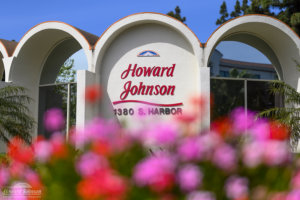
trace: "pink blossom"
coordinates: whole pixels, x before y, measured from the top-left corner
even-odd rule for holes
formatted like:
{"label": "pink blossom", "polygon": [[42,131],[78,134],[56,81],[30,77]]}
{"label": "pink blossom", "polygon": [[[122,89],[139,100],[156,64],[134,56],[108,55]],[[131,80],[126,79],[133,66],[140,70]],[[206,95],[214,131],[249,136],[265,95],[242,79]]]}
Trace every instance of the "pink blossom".
{"label": "pink blossom", "polygon": [[120,125],[115,122],[111,120],[110,121],[101,119],[100,118],[96,118],[88,124],[86,125],[84,129],[78,129],[76,130],[74,135],[72,135],[71,139],[73,143],[81,147],[85,145],[86,144],[99,139],[107,141],[112,141],[117,136],[119,136],[117,132],[120,132]]}
{"label": "pink blossom", "polygon": [[289,192],[286,198],[286,200],[299,200],[300,198],[300,190],[291,190],[293,191]]}
{"label": "pink blossom", "polygon": [[215,151],[213,155],[213,161],[215,164],[217,166],[222,169],[226,170],[230,170],[236,166],[237,159],[237,155],[235,149],[229,145],[225,144],[220,145]]}
{"label": "pink blossom", "polygon": [[202,181],[203,175],[199,168],[195,165],[189,164],[184,166],[179,170],[178,175],[178,179],[180,187],[183,191],[190,191],[194,190],[200,185]]}
{"label": "pink blossom", "polygon": [[210,154],[209,153],[211,152],[222,143],[222,140],[220,136],[214,132],[208,132],[204,134],[199,136],[199,144],[203,149],[204,153]]}
{"label": "pink blossom", "polygon": [[177,132],[178,127],[173,123],[165,123],[167,122],[163,123],[156,124],[148,129],[144,134],[144,139],[151,143],[153,143],[157,145],[169,145],[174,144],[174,143],[178,137],[178,130]]}
{"label": "pink blossom", "polygon": [[213,193],[204,191],[197,191],[190,193],[187,198],[187,200],[216,200],[216,199]]}
{"label": "pink blossom", "polygon": [[1,188],[6,184],[8,183],[9,179],[10,175],[9,177],[9,173],[7,169],[6,168],[2,168],[1,166],[0,171],[0,188]]}
{"label": "pink blossom", "polygon": [[297,171],[295,175],[293,177],[291,182],[294,189],[300,189],[300,171]]}
{"label": "pink blossom", "polygon": [[15,182],[17,183],[14,183],[11,189],[11,195],[9,199],[12,200],[27,200],[27,197],[25,196],[26,192],[26,190],[31,186],[25,183]]}
{"label": "pink blossom", "polygon": [[50,143],[52,146],[51,148],[54,152],[55,148],[55,147],[60,146],[65,144],[65,138],[63,134],[59,132],[54,132],[56,133],[53,133],[50,139]]}
{"label": "pink blossom", "polygon": [[255,120],[255,115],[253,112],[249,111],[245,111],[245,109],[241,107],[237,108],[232,112],[231,117],[233,121],[233,127],[235,132],[238,133],[242,133],[246,131],[252,126]]}
{"label": "pink blossom", "polygon": [[291,153],[290,155],[289,148],[286,142],[279,141],[275,140],[270,140],[265,143],[264,154],[264,162],[270,166],[283,164],[290,159]]}
{"label": "pink blossom", "polygon": [[34,149],[34,153],[37,160],[41,162],[46,162],[50,157],[52,153],[52,146],[49,142],[45,141],[39,141],[37,142],[33,145]]}
{"label": "pink blossom", "polygon": [[186,161],[198,160],[202,158],[203,156],[204,147],[202,146],[197,137],[189,137],[182,140],[177,149],[177,151],[178,155],[181,160]]}
{"label": "pink blossom", "polygon": [[262,163],[263,159],[264,146],[262,145],[265,143],[261,142],[253,141],[255,142],[248,143],[244,145],[243,150],[243,156],[242,158],[245,165],[252,168],[253,167],[255,167]]}
{"label": "pink blossom", "polygon": [[134,170],[134,176],[133,174],[134,179],[139,186],[147,186],[155,185],[159,183],[167,181],[167,183],[164,183],[163,186],[172,184],[172,180],[170,179],[165,179],[165,177],[172,177],[174,173],[176,163],[175,162],[173,158],[169,155],[167,155],[162,153],[154,156],[150,156],[139,162],[136,166]]}
{"label": "pink blossom", "polygon": [[37,174],[38,173],[30,169],[27,169],[24,173],[24,177],[27,182],[32,186],[36,186],[37,187],[41,185],[39,184],[41,184],[39,175]]}
{"label": "pink blossom", "polygon": [[81,156],[76,164],[76,168],[78,172],[81,176],[86,177],[91,176],[97,172],[97,171],[102,169],[108,167],[108,161],[103,157],[99,155],[92,152],[87,152]]}
{"label": "pink blossom", "polygon": [[232,176],[231,178],[230,176],[226,182],[225,188],[227,197],[231,199],[240,199],[248,196],[248,180],[245,178],[236,176]]}
{"label": "pink blossom", "polygon": [[65,121],[63,113],[61,109],[56,108],[52,108],[52,109],[47,110],[44,116],[44,120],[45,128],[49,131],[57,131],[61,130],[64,126],[65,125]]}
{"label": "pink blossom", "polygon": [[249,131],[250,134],[254,140],[263,141],[268,140],[270,134],[270,130],[269,123],[264,119],[260,119],[256,121]]}

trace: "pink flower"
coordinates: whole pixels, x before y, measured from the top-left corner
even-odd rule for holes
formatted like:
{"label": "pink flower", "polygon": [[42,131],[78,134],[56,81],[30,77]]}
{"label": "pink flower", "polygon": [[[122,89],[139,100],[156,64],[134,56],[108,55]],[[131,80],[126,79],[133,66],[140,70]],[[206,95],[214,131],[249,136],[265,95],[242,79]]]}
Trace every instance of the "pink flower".
{"label": "pink flower", "polygon": [[232,176],[231,178],[230,176],[226,182],[225,188],[227,197],[231,199],[240,199],[244,198],[248,196],[248,180],[245,178],[236,176]]}
{"label": "pink flower", "polygon": [[95,173],[103,168],[104,168],[108,167],[108,163],[106,159],[103,157],[97,154],[91,152],[87,152],[80,157],[79,160],[76,165],[76,168],[79,174],[84,177],[93,176]]}
{"label": "pink flower", "polygon": [[120,136],[118,134],[120,131],[120,125],[113,121],[104,120],[99,118],[96,118],[88,124],[86,126],[84,129],[78,129],[76,130],[74,135],[72,135],[72,142],[80,147],[81,147],[91,142],[99,139],[107,141],[112,141],[116,136]]}
{"label": "pink flower", "polygon": [[243,150],[243,156],[242,158],[245,165],[252,168],[253,167],[255,167],[262,163],[263,159],[264,148],[263,143],[264,142],[260,142],[254,141],[255,142],[248,143],[244,145]]}
{"label": "pink flower", "polygon": [[64,126],[65,125],[65,121],[63,113],[61,109],[56,108],[52,108],[52,109],[47,110],[44,116],[44,120],[45,128],[49,131],[54,132],[52,131],[57,131],[61,130]]}
{"label": "pink flower", "polygon": [[162,191],[169,188],[173,185],[174,179],[175,162],[173,158],[171,156],[164,154],[159,154],[154,156],[150,156],[146,158],[137,164],[134,170],[134,174],[133,176],[136,183],[140,186],[149,186],[156,191]]}
{"label": "pink flower", "polygon": [[295,175],[293,177],[291,181],[292,185],[293,188],[296,189],[300,189],[300,171],[297,171]]}
{"label": "pink flower", "polygon": [[27,169],[24,173],[24,177],[25,179],[31,186],[36,187],[40,187],[41,185],[41,183],[39,175],[34,171],[30,169]]}
{"label": "pink flower", "polygon": [[293,191],[289,192],[286,198],[286,200],[299,200],[300,198],[300,190],[291,190]]}
{"label": "pink flower", "polygon": [[209,192],[201,191],[196,191],[191,193],[190,193],[187,198],[187,200],[216,200],[216,199],[213,193]]}
{"label": "pink flower", "polygon": [[38,161],[43,162],[47,162],[50,157],[52,153],[52,146],[49,142],[45,141],[40,141],[36,142],[34,145],[33,144],[35,157]]}
{"label": "pink flower", "polygon": [[190,137],[183,139],[181,143],[179,145],[177,149],[177,153],[178,153],[180,159],[184,161],[188,161],[197,160],[201,159],[203,156],[203,147],[199,141],[197,137]]}
{"label": "pink flower", "polygon": [[293,191],[289,192],[286,198],[286,200],[299,200],[300,198],[300,190],[291,190]]}
{"label": "pink flower", "polygon": [[215,164],[217,166],[222,169],[226,170],[230,170],[236,166],[237,159],[237,155],[235,149],[229,145],[225,144],[222,144],[221,146],[216,149],[213,155],[213,161]]}
{"label": "pink flower", "polygon": [[209,154],[216,148],[220,145],[222,144],[222,140],[220,136],[214,132],[208,132],[204,134],[199,136],[199,145],[201,145],[201,149],[202,147],[205,154]]}
{"label": "pink flower", "polygon": [[233,127],[236,133],[241,133],[247,131],[248,128],[252,126],[255,120],[255,115],[253,112],[249,111],[246,112],[244,108],[240,107],[238,108],[237,108],[232,112],[231,117],[233,121]]}
{"label": "pink flower", "polygon": [[11,195],[9,199],[12,200],[27,200],[27,197],[25,196],[28,185],[29,184],[21,183],[17,183],[19,182],[15,183],[14,183],[11,189]]}
{"label": "pink flower", "polygon": [[9,177],[9,173],[7,169],[6,168],[2,168],[1,166],[0,171],[0,189],[6,184],[8,183],[9,179],[10,175]]}
{"label": "pink flower", "polygon": [[266,141],[264,151],[264,162],[269,165],[271,166],[275,165],[279,165],[283,164],[289,160],[291,156],[290,151],[289,153],[289,148],[286,142],[284,142],[276,140],[268,140],[270,141]]}
{"label": "pink flower", "polygon": [[174,144],[174,143],[178,137],[178,130],[177,132],[178,127],[173,123],[159,123],[161,124],[156,124],[149,129],[149,130],[145,132],[144,139],[151,143],[154,142],[154,144],[159,145],[169,145]]}
{"label": "pink flower", "polygon": [[269,123],[264,119],[260,119],[255,122],[255,124],[249,130],[249,132],[253,139],[256,140],[260,141],[264,141],[269,139],[270,131]]}
{"label": "pink flower", "polygon": [[190,191],[194,190],[201,184],[203,175],[202,173],[196,165],[188,164],[190,165],[186,165],[181,168],[178,173],[178,179],[180,187],[183,191]]}

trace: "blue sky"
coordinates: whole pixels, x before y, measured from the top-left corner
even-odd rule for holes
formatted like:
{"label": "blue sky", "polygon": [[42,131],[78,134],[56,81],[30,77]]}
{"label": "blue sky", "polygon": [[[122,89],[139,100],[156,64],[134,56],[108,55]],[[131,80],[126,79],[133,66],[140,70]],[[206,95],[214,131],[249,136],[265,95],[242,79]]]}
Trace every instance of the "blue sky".
{"label": "blue sky", "polygon": [[[182,13],[187,19],[186,23],[197,36],[203,44],[218,26],[214,24],[219,15],[219,11],[222,0],[153,0],[149,1],[133,0],[122,1],[122,0],[59,0],[44,1],[42,0],[9,0],[1,2],[0,23],[0,38],[19,41],[24,34],[32,27],[41,22],[54,20],[58,21],[62,21],[99,36],[104,32],[106,28],[119,19],[131,14],[141,12],[153,12],[166,13],[174,9],[177,5],[181,7]],[[256,52],[240,44],[232,44],[228,43],[220,45],[219,49],[224,53],[224,57],[248,61],[254,58],[256,62],[268,62]],[[235,4],[235,0],[225,0],[230,13]],[[234,49],[238,50],[225,51],[228,45],[234,45]],[[241,53],[241,49],[245,49],[244,53]],[[80,57],[80,53],[77,53],[77,57]]]}

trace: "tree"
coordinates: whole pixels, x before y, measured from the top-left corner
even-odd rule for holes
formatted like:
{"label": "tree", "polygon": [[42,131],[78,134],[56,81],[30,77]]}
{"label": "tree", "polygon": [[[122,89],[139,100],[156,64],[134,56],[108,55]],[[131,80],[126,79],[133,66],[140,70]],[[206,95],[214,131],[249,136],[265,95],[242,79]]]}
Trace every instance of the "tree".
{"label": "tree", "polygon": [[249,8],[248,4],[248,0],[243,0],[241,9],[243,13],[243,15],[248,14],[248,10]]}
{"label": "tree", "polygon": [[235,7],[235,10],[231,12],[230,16],[232,17],[230,18],[234,18],[240,16],[242,12],[241,9],[240,3],[239,0],[237,0],[234,9]]}
{"label": "tree", "polygon": [[56,83],[63,83],[74,82],[75,80],[76,70],[73,69],[74,65],[74,59],[68,59],[61,67],[58,74],[56,81]]}
{"label": "tree", "polygon": [[176,5],[175,12],[171,11],[166,14],[174,18],[175,18],[180,21],[184,23],[186,21],[186,17],[182,17],[181,14],[181,10],[178,5],[177,7]]}
{"label": "tree", "polygon": [[[296,89],[285,83],[281,81],[275,81],[271,83],[270,88],[271,93],[275,95],[278,94],[284,97],[285,106],[283,107],[277,107],[266,110],[260,113],[259,115],[263,117],[268,117],[278,121],[290,127],[291,135],[291,146],[293,150],[296,150],[297,144],[298,146],[298,141],[300,138],[300,106],[299,108],[300,102],[300,93],[298,93]],[[298,65],[299,71],[300,69],[300,65]]]}
{"label": "tree", "polygon": [[[62,104],[62,109],[66,114],[67,112],[67,100],[68,92],[67,83],[69,83],[75,82],[76,70],[73,69],[74,65],[74,59],[68,59],[61,67],[56,80],[56,83],[65,83],[67,84],[62,85],[60,84],[56,86],[56,90],[61,96],[63,101]],[[70,126],[75,125],[76,121],[76,85],[70,85]]]}
{"label": "tree", "polygon": [[9,137],[18,137],[29,143],[31,142],[31,132],[33,128],[35,123],[33,119],[29,114],[29,110],[26,105],[31,102],[31,98],[24,93],[26,92],[25,88],[18,86],[10,85],[5,87],[0,88],[0,140],[5,141],[3,142],[9,143]]}
{"label": "tree", "polygon": [[275,17],[289,25],[293,29],[294,29],[297,34],[300,35],[300,0],[251,0],[248,4],[248,0],[243,0],[241,8],[239,9],[240,2],[237,0],[234,11],[230,15],[229,19],[228,16],[225,0],[221,5],[220,10],[221,18],[217,19],[216,24],[221,24],[227,21],[232,18],[242,15],[249,14],[262,14],[271,16]]}
{"label": "tree", "polygon": [[224,0],[220,8],[220,12],[218,12],[222,15],[221,16],[218,20],[217,18],[216,24],[218,25],[222,24],[228,20],[228,15],[227,6],[225,1]]}

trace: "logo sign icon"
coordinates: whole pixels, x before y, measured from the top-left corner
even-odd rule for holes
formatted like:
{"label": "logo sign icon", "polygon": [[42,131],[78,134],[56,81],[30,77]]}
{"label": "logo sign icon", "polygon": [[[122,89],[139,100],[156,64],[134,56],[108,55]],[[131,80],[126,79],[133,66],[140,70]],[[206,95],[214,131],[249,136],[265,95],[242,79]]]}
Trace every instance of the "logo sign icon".
{"label": "logo sign icon", "polygon": [[141,57],[160,57],[159,54],[151,50],[146,50],[141,52],[136,56]]}

